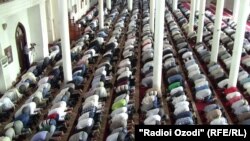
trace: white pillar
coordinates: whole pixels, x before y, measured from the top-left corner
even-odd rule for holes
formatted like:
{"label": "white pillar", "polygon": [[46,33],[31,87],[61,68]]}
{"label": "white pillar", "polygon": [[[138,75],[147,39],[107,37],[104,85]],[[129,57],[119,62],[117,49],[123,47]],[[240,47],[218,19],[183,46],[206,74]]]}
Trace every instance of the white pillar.
{"label": "white pillar", "polygon": [[190,33],[193,32],[194,28],[195,16],[195,5],[197,0],[191,0],[190,14],[189,21],[189,31]]}
{"label": "white pillar", "polygon": [[217,62],[218,58],[218,54],[220,42],[221,29],[221,25],[223,16],[224,2],[224,0],[219,0],[218,2],[217,0],[216,8],[216,12],[215,25],[213,33],[212,49],[211,52],[211,60],[209,61],[213,62]]}
{"label": "white pillar", "polygon": [[48,23],[49,27],[48,25],[49,29],[48,36],[50,37],[50,41],[55,41],[56,37],[55,38],[55,34],[54,19],[53,7],[52,9],[53,5],[53,4],[52,0],[48,0]]}
{"label": "white pillar", "polygon": [[178,0],[173,0],[172,7],[173,11],[176,10],[177,10],[178,6]]}
{"label": "white pillar", "polygon": [[98,11],[99,15],[99,29],[103,29],[104,25],[104,15],[103,4],[103,0],[98,0],[98,9],[99,13]]}
{"label": "white pillar", "polygon": [[133,0],[127,0],[128,8],[129,11],[132,11],[133,7]]}
{"label": "white pillar", "polygon": [[247,19],[249,12],[249,0],[238,0],[240,1],[239,12],[242,15],[238,18],[237,23],[237,25],[241,25],[236,27],[236,33],[233,51],[231,67],[230,66],[229,83],[228,87],[235,86],[237,86],[237,82],[239,71],[241,57],[243,44],[245,34],[246,24]]}
{"label": "white pillar", "polygon": [[156,0],[156,8],[157,6],[156,12],[155,23],[156,27],[155,25],[154,41],[154,57],[153,62],[154,60],[153,75],[153,88],[154,88],[161,92],[162,74],[162,63],[163,47],[164,29],[164,23],[165,5],[165,0]]}
{"label": "white pillar", "polygon": [[155,13],[155,0],[150,0],[150,28],[152,33],[154,33],[154,27]]}
{"label": "white pillar", "polygon": [[64,77],[64,81],[65,83],[72,80],[72,66],[71,61],[70,46],[69,31],[68,16],[68,12],[67,1],[63,0],[58,0],[58,6],[60,18],[60,25],[58,25],[60,28],[61,39],[62,53],[63,65]]}
{"label": "white pillar", "polygon": [[40,3],[39,7],[40,13],[41,29],[42,33],[41,31],[42,37],[42,46],[40,46],[44,49],[42,49],[43,57],[47,57],[49,56],[48,43],[48,35],[47,22],[46,11],[45,2],[41,2],[43,3]]}
{"label": "white pillar", "polygon": [[111,0],[106,0],[106,5],[108,10],[111,10]]}
{"label": "white pillar", "polygon": [[205,13],[205,8],[206,0],[200,0],[200,6],[199,19],[198,28],[197,39],[197,43],[202,42],[203,32],[204,25]]}
{"label": "white pillar", "polygon": [[72,0],[68,0],[68,11],[71,12],[72,10]]}
{"label": "white pillar", "polygon": [[195,11],[200,11],[200,0],[198,0],[196,1],[196,5],[195,8],[196,6]]}
{"label": "white pillar", "polygon": [[240,0],[234,0],[233,11],[233,20],[236,22],[238,18],[239,12],[239,10]]}

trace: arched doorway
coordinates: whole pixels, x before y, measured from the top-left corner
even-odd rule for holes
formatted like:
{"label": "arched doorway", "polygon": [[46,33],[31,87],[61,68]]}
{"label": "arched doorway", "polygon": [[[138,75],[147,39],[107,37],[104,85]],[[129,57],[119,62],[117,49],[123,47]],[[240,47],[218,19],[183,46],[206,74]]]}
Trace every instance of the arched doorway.
{"label": "arched doorway", "polygon": [[17,53],[18,53],[19,64],[21,69],[21,73],[22,73],[28,69],[30,65],[29,64],[29,58],[27,54],[25,54],[25,47],[27,44],[26,34],[24,26],[20,23],[18,23],[16,30],[15,36],[16,40]]}

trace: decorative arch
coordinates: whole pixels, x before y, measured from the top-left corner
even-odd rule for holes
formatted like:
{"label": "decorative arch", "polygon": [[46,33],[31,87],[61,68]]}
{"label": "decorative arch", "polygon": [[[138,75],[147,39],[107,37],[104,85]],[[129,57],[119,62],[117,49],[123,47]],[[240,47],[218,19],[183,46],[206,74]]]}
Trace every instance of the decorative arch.
{"label": "decorative arch", "polygon": [[19,65],[21,69],[21,73],[25,71],[30,67],[28,54],[25,51],[25,46],[27,46],[27,43],[26,32],[25,28],[22,23],[19,22],[16,28],[15,35],[16,43],[17,53],[18,55]]}

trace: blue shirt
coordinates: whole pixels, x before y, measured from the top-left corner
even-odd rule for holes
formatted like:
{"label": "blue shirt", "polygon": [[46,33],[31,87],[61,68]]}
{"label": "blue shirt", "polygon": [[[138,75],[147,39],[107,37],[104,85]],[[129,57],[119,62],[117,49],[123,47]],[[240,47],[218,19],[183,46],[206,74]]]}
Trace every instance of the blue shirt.
{"label": "blue shirt", "polygon": [[175,123],[175,125],[193,125],[194,123],[193,119],[190,117],[186,117],[178,119],[177,119]]}
{"label": "blue shirt", "polygon": [[15,121],[19,121],[18,120],[22,121],[24,127],[27,127],[29,123],[30,117],[30,115],[24,113],[15,118]]}
{"label": "blue shirt", "polygon": [[177,117],[174,118],[179,119],[187,117],[191,117],[191,119],[193,115],[192,112],[188,111],[184,112],[183,112],[175,116]]}
{"label": "blue shirt", "polygon": [[204,86],[196,87],[195,88],[196,92],[206,89],[209,89],[209,86],[207,85],[202,85]]}
{"label": "blue shirt", "polygon": [[46,137],[48,133],[48,131],[41,131],[37,133],[32,137],[31,141],[46,141]]}
{"label": "blue shirt", "polygon": [[73,81],[76,86],[78,86],[82,84],[84,80],[85,79],[81,76],[73,76]]}
{"label": "blue shirt", "polygon": [[178,74],[171,76],[168,78],[168,83],[170,84],[174,82],[182,82],[183,80],[183,79],[182,75]]}

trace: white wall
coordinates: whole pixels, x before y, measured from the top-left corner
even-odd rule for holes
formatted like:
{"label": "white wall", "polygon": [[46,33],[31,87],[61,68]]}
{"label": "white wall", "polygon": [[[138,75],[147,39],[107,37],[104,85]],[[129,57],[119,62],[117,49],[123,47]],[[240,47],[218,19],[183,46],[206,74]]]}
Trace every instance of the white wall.
{"label": "white wall", "polygon": [[[5,23],[7,24],[7,29],[3,30],[1,26],[0,27],[0,59],[4,54],[4,49],[9,46],[13,47],[12,48],[13,60],[12,64],[11,62],[3,72],[0,68],[0,81],[1,79],[0,88],[0,92],[3,92],[12,86],[12,84],[16,79],[20,73],[20,69],[16,44],[15,36],[16,28],[19,22],[24,26],[26,32],[27,44],[29,45],[34,42],[38,45],[36,50],[38,53],[40,49],[43,50],[42,46],[40,45],[42,41],[42,37],[41,28],[36,26],[41,26],[39,15],[39,3],[46,1],[46,4],[51,4],[52,16],[48,15],[48,9],[46,5],[47,13],[48,33],[49,41],[51,42],[60,38],[59,26],[60,22],[59,21],[58,10],[57,6],[58,6],[57,0],[16,0],[11,2],[5,3],[0,5],[0,25]],[[81,0],[72,0],[71,4],[78,3],[78,10],[77,17],[79,18],[87,12],[93,5],[97,3],[97,0],[89,0],[80,7]],[[33,57],[31,52],[31,62],[39,58],[37,53],[32,53],[36,55]],[[49,33],[53,33],[51,29],[51,24],[48,23],[53,23],[54,27],[54,33],[52,37]]]}
{"label": "white wall", "polygon": [[[71,0],[71,3],[73,7],[76,3],[77,5],[77,13],[72,14],[74,15],[74,17],[75,21],[80,19],[82,16],[83,15],[94,5],[99,1],[95,0],[84,0],[83,4],[82,1],[83,0]],[[72,9],[73,11],[73,8]]]}
{"label": "white wall", "polygon": [[[51,43],[56,40],[60,39],[60,33],[59,26],[56,25],[60,25],[60,21],[58,13],[58,0],[47,0],[46,4],[47,16],[48,33],[48,37],[49,43]],[[70,5],[72,6],[68,5],[68,9],[71,10],[69,9],[73,10],[73,7],[76,3],[77,5],[77,13],[73,13],[74,18],[75,20],[76,21],[82,17],[91,7],[97,3],[97,0],[84,0],[82,7],[81,8],[81,4],[82,0],[69,0],[68,4],[72,4]],[[52,6],[51,11],[49,8],[50,2],[48,1],[51,1]],[[69,12],[70,14],[70,11]]]}
{"label": "white wall", "polygon": [[[1,25],[0,28],[0,59],[4,54],[4,49],[9,46],[12,48],[13,62],[8,65],[4,70],[0,69],[0,81],[1,79],[0,88],[0,92],[3,92],[11,87],[13,82],[15,81],[20,72],[20,68],[19,63],[15,37],[16,28],[19,22],[24,26],[26,32],[27,44],[29,45],[31,42],[31,37],[30,33],[32,32],[30,29],[30,24],[29,22],[33,23],[33,21],[29,20],[28,10],[29,8],[39,4],[40,3],[46,1],[44,0],[14,0],[16,1],[7,2],[3,4],[0,5],[0,25],[4,24],[6,22],[7,26],[6,30],[3,30]],[[31,55],[30,59],[31,63],[33,61],[33,57]],[[42,33],[38,33],[36,34],[40,34]],[[31,52],[30,55],[32,54]]]}
{"label": "white wall", "polygon": [[[4,18],[0,18],[0,25],[4,24],[2,23],[7,23],[7,28],[4,32],[1,28],[0,33],[1,36],[5,37],[0,39],[1,44],[1,48],[2,54],[3,55],[5,47],[11,46],[12,47],[13,61],[13,62],[8,65],[6,72],[0,72],[5,74],[4,78],[6,85],[5,83],[5,86],[7,90],[10,86],[11,87],[13,81],[15,81],[17,77],[20,72],[20,68],[18,59],[18,55],[17,51],[16,44],[15,36],[16,28],[19,22],[22,23],[25,28],[26,32],[27,43],[29,44],[31,40],[30,37],[30,32],[28,16],[27,10],[22,10],[24,11],[20,11],[16,14],[15,15]],[[0,90],[0,91],[4,91],[2,90]]]}
{"label": "white wall", "polygon": [[233,11],[234,0],[225,0],[225,3],[224,8],[229,9],[227,10]]}
{"label": "white wall", "polygon": [[[46,25],[42,25],[44,21],[41,20],[47,19],[44,16],[44,19],[40,18],[44,15],[41,14],[44,14],[41,9],[46,7],[43,7],[41,6],[42,4],[31,7],[31,8],[28,9],[28,18],[30,25],[31,42],[34,43],[36,43],[35,50],[33,50],[34,56],[34,61],[37,61],[42,59],[47,56],[48,56],[48,50],[45,49],[48,48],[47,31],[47,23]],[[43,31],[43,30],[42,26],[46,26],[46,29]],[[43,37],[43,32],[46,34]]]}

